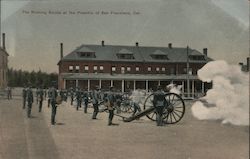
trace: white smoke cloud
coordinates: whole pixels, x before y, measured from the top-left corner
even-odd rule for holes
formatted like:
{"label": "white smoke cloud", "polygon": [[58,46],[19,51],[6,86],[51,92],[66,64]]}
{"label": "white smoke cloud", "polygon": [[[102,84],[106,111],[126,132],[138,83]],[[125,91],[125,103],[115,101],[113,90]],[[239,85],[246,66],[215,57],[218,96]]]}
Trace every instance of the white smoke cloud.
{"label": "white smoke cloud", "polygon": [[209,104],[215,106],[208,107],[199,101],[194,103],[191,109],[194,116],[201,120],[222,120],[222,123],[230,123],[236,125],[249,125],[249,75],[242,72],[239,66],[235,65],[230,65],[223,61],[213,61],[206,64],[203,68],[198,71],[198,77],[204,82],[209,82],[213,81],[213,88],[207,91],[207,95],[201,99],[205,100]]}
{"label": "white smoke cloud", "polygon": [[166,87],[169,91],[171,93],[175,93],[179,95],[181,94],[182,85],[178,85],[178,86],[175,84],[172,83],[166,86]]}

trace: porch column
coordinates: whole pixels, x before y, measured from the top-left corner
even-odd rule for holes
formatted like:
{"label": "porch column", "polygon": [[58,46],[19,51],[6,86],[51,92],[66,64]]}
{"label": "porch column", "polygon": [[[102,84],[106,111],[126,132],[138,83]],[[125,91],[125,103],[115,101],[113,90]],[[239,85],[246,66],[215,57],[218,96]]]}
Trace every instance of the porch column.
{"label": "porch column", "polygon": [[195,88],[194,85],[195,83],[193,79],[192,82],[192,95],[193,99],[195,95],[194,92],[195,94],[194,89]]}
{"label": "porch column", "polygon": [[148,92],[148,80],[146,80],[146,92]]}
{"label": "porch column", "polygon": [[77,83],[79,83],[77,78],[76,82],[76,86],[77,88],[79,84]]}
{"label": "porch column", "polygon": [[122,93],[124,93],[124,80],[122,80]]}
{"label": "porch column", "polygon": [[204,87],[204,82],[202,82],[202,94],[206,93],[205,92]]}
{"label": "porch column", "polygon": [[88,78],[88,91],[90,91],[90,80]]}
{"label": "porch column", "polygon": [[67,80],[63,79],[63,89],[66,89],[66,81]]}
{"label": "porch column", "polygon": [[136,89],[136,81],[134,79],[134,92]]}
{"label": "porch column", "polygon": [[182,81],[182,96],[184,96],[185,91],[184,90],[184,86],[185,88],[184,83],[184,81]]}
{"label": "porch column", "polygon": [[113,80],[110,81],[110,86],[113,87]]}
{"label": "porch column", "polygon": [[102,80],[100,78],[99,83],[99,88],[103,87],[102,86]]}
{"label": "porch column", "polygon": [[160,85],[160,79],[158,82],[158,85]]}

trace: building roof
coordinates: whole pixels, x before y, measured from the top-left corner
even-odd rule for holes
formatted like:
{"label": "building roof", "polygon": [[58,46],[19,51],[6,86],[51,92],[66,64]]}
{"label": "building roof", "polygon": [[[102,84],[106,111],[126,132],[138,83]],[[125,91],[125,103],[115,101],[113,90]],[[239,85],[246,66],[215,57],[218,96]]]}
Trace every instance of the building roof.
{"label": "building roof", "polygon": [[168,54],[160,50],[157,50],[155,51],[150,55],[166,55]]}
{"label": "building roof", "polygon": [[128,50],[123,48],[124,49],[122,49],[117,53],[122,54],[134,54],[132,52]]}
{"label": "building roof", "polygon": [[[109,45],[86,45],[84,44],[79,47],[67,55],[63,57],[60,61],[100,61],[121,62],[142,62],[163,63],[175,63],[177,62],[182,63],[186,63],[187,61],[187,48],[178,48],[174,47],[170,48],[166,47],[160,47],[138,46],[131,46]],[[196,50],[189,48],[189,51],[190,55],[194,55],[205,56],[204,60],[189,60],[190,63],[208,63],[206,62],[213,60],[202,53]],[[77,53],[77,52],[81,52],[84,50],[91,51],[95,52],[95,58],[90,58],[80,57]],[[119,59],[115,54],[120,53],[133,54],[134,58],[132,59]],[[155,55],[153,54],[161,54],[168,55],[168,59],[156,59],[151,56],[151,55]]]}
{"label": "building roof", "polygon": [[95,52],[87,47],[82,47],[78,49],[77,52]]}

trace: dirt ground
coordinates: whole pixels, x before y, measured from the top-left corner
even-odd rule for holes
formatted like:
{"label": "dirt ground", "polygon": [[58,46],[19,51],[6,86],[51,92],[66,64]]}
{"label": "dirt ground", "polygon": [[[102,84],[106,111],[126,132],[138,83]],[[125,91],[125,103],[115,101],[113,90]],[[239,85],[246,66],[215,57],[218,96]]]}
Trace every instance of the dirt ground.
{"label": "dirt ground", "polygon": [[42,113],[38,113],[38,105],[34,102],[32,110],[32,118],[28,119],[26,116],[26,110],[22,110],[22,101],[20,97],[9,101],[5,99],[0,99],[0,159],[249,159],[249,127],[242,126],[224,125],[219,121],[199,121],[193,117],[190,110],[192,101],[186,102],[186,112],[183,119],[179,123],[162,127],[157,127],[156,123],[144,118],[129,123],[125,123],[119,118],[115,116],[114,121],[119,126],[107,126],[107,122],[108,114],[104,112],[98,114],[98,120],[92,120],[91,117],[93,109],[89,108],[88,113],[84,114],[82,108],[78,111],[68,103],[64,103],[58,107],[56,119],[57,123],[55,126],[50,125],[51,108],[47,108],[47,102],[44,102]]}

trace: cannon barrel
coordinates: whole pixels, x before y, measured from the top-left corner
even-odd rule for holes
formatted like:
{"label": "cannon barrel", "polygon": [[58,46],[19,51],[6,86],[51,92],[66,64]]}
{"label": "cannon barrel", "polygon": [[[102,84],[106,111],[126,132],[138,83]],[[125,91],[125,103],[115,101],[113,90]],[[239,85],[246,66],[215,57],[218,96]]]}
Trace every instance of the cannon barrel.
{"label": "cannon barrel", "polygon": [[127,118],[123,118],[123,121],[126,122],[130,122],[134,120],[139,119],[139,118],[148,114],[149,114],[155,110],[155,108],[153,107],[151,107],[139,113],[134,116]]}

